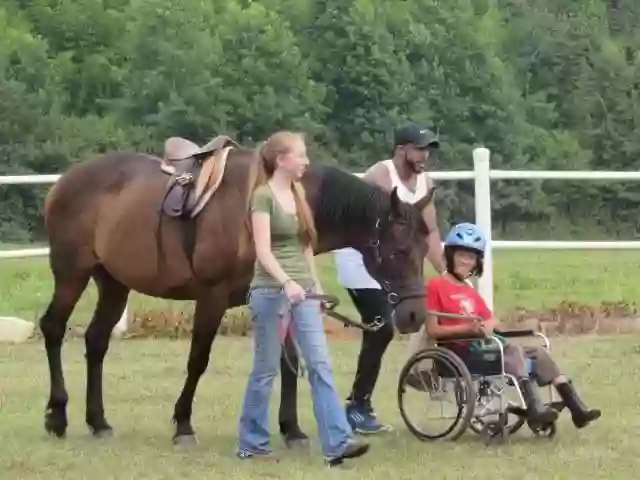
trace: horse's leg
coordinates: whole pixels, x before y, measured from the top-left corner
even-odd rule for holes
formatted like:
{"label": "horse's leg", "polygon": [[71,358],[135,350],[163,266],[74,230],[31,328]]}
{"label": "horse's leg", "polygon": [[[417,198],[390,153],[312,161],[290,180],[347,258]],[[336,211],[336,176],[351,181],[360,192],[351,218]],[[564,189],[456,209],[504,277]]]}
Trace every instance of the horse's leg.
{"label": "horse's leg", "polygon": [[86,396],[86,422],[95,437],[108,437],[112,433],[112,429],[105,418],[103,400],[103,361],[108,349],[112,330],[121,317],[125,309],[129,293],[129,289],[111,276],[103,267],[98,266],[93,274],[98,290],[98,303],[92,319],[85,333],[87,375]]}
{"label": "horse's leg", "polygon": [[299,369],[299,358],[289,330],[286,336],[281,355],[281,401],[279,411],[279,421],[280,431],[288,448],[305,447],[309,444],[308,436],[302,431],[299,425],[297,411],[297,381]]}
{"label": "horse's leg", "polygon": [[50,392],[45,415],[45,430],[49,433],[61,438],[65,436],[68,423],[67,419],[66,408],[68,401],[68,394],[66,390],[61,358],[61,350],[68,320],[82,294],[86,287],[90,277],[89,271],[85,273],[77,272],[66,275],[54,268],[54,291],[47,309],[38,322],[44,338],[50,376]]}
{"label": "horse's leg", "polygon": [[214,290],[200,296],[196,302],[191,344],[187,368],[187,377],[181,393],[175,405],[173,420],[176,426],[173,442],[177,445],[191,445],[197,443],[196,435],[191,423],[193,401],[199,380],[206,370],[208,365],[212,345],[228,303],[228,296],[226,292],[218,292]]}

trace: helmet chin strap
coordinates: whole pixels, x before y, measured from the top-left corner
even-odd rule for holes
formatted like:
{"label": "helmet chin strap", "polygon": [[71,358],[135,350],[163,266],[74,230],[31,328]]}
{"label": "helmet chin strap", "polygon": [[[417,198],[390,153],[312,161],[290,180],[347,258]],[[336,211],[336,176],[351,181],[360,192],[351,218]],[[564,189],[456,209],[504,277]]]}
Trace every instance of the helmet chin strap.
{"label": "helmet chin strap", "polygon": [[471,277],[472,275],[471,273],[464,277],[455,272],[456,271],[451,272],[447,270],[446,269],[446,273],[448,273],[454,277],[457,280],[462,283],[465,283],[467,279]]}

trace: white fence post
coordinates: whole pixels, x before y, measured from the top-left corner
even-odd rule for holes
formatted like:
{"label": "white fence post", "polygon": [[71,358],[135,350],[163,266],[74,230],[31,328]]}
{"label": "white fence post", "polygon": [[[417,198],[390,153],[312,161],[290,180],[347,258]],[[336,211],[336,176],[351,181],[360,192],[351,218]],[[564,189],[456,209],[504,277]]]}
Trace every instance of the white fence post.
{"label": "white fence post", "polygon": [[491,202],[490,151],[486,148],[480,147],[473,150],[473,156],[475,176],[474,180],[475,192],[475,224],[486,234],[487,242],[484,260],[484,272],[478,283],[478,290],[490,309],[493,310],[493,274],[492,251],[492,221]]}

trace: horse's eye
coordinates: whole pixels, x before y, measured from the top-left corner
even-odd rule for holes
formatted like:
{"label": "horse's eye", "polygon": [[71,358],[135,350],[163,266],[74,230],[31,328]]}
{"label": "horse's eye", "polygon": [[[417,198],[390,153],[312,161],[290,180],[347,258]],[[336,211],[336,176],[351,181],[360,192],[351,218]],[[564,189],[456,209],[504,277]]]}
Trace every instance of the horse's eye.
{"label": "horse's eye", "polygon": [[391,255],[391,258],[403,257],[407,257],[409,254],[409,252],[407,250],[403,249],[400,249],[393,251]]}

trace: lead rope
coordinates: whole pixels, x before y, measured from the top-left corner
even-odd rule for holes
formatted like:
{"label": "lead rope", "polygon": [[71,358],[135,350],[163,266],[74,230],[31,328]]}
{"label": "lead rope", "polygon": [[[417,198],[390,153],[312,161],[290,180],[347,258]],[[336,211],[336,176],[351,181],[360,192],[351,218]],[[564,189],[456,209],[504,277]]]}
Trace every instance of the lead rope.
{"label": "lead rope", "polygon": [[[374,332],[380,329],[384,324],[384,319],[378,317],[371,325],[367,325],[360,322],[356,322],[345,316],[333,310],[339,303],[338,298],[332,295],[320,294],[308,294],[305,298],[310,299],[319,300],[325,304],[321,315],[327,315],[344,324],[345,328],[352,327],[358,328],[364,331]],[[288,332],[295,349],[298,356],[301,369],[300,378],[304,377],[307,370],[298,344],[295,339],[291,326],[292,320],[291,304],[286,300],[278,316],[278,321],[277,325],[279,336],[285,359],[291,371],[298,375],[298,373],[294,367],[285,349],[285,340]]]}
{"label": "lead rope", "polygon": [[[297,376],[304,379],[307,369],[299,346],[296,341],[292,327],[292,318],[291,305],[287,300],[278,316],[278,332],[283,354],[286,362],[291,371]],[[285,344],[287,335],[288,333],[296,351],[300,368],[300,372],[295,368],[289,356]]]}

